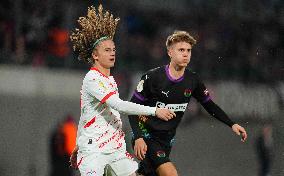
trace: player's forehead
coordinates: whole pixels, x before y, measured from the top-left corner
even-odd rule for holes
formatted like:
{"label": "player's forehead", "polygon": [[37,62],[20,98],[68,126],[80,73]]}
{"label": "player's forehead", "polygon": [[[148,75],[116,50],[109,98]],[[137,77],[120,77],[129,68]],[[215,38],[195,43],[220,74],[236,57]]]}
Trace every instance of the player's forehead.
{"label": "player's forehead", "polygon": [[101,41],[99,45],[98,44],[98,49],[100,49],[111,48],[111,49],[115,48],[115,44],[114,44],[113,40],[109,40],[111,39],[107,40]]}
{"label": "player's forehead", "polygon": [[179,42],[177,42],[172,45],[171,47],[172,47],[176,49],[177,48],[192,49],[192,45],[190,43],[183,41]]}

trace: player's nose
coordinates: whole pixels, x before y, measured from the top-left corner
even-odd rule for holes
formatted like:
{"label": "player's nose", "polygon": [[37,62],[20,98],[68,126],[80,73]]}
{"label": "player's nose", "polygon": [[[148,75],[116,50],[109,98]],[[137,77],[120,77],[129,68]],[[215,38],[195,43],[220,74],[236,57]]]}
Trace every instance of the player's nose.
{"label": "player's nose", "polygon": [[183,57],[188,57],[189,55],[188,51],[187,53],[186,51],[184,54],[183,52]]}

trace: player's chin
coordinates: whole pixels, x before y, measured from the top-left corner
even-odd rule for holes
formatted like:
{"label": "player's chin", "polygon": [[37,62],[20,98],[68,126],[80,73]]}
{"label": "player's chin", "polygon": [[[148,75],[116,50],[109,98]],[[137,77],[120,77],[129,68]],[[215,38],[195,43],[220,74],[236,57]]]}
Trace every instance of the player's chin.
{"label": "player's chin", "polygon": [[109,69],[110,68],[114,67],[115,63],[114,60],[112,63],[111,61],[108,65]]}
{"label": "player's chin", "polygon": [[187,63],[183,62],[185,63],[181,63],[180,62],[179,67],[188,67],[186,66],[190,63]]}

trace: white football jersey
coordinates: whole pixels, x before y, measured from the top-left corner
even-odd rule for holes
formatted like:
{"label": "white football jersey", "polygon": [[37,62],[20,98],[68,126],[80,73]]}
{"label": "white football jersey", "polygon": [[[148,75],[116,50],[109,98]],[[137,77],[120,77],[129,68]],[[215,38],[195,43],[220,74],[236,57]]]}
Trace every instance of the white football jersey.
{"label": "white football jersey", "polygon": [[79,123],[78,127],[77,140],[77,144],[79,147],[80,151],[87,151],[105,153],[110,153],[125,146],[124,133],[122,130],[122,123],[119,112],[110,107],[105,103],[108,98],[115,94],[119,95],[118,94],[118,90],[116,82],[112,76],[106,76],[95,68],[91,68],[91,69],[86,75],[83,81],[81,92],[81,114]]}

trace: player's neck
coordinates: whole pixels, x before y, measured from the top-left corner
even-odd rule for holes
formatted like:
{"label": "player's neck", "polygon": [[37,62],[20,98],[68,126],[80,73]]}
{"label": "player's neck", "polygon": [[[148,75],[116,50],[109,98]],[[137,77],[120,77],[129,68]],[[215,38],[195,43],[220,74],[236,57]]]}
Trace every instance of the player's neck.
{"label": "player's neck", "polygon": [[106,76],[110,76],[110,68],[105,68],[99,64],[93,64],[93,66],[91,66],[97,69],[103,74]]}
{"label": "player's neck", "polygon": [[169,72],[170,76],[174,78],[174,79],[178,79],[182,77],[183,76],[185,71],[185,67],[181,67],[175,64],[171,63],[169,65]]}

